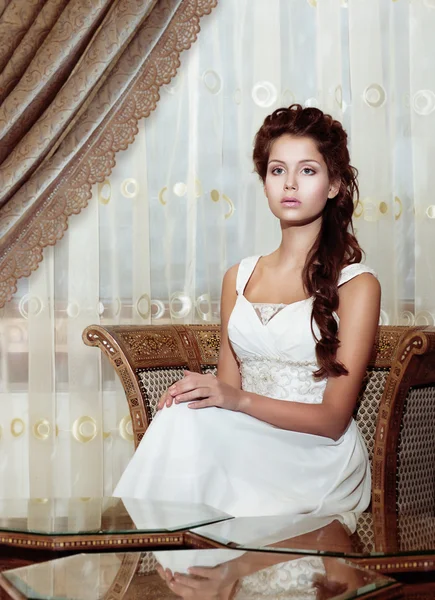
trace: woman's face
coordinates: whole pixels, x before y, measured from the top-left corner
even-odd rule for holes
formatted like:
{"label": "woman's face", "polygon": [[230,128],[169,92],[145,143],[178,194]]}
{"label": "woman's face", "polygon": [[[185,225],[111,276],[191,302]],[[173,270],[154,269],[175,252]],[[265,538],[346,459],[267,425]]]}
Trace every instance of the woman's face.
{"label": "woman's face", "polygon": [[339,182],[331,182],[326,164],[314,141],[309,137],[300,137],[284,134],[272,144],[269,158],[266,178],[264,184],[264,188],[272,213],[283,222],[293,223],[301,225],[312,222],[321,217],[324,208],[328,199],[336,196],[339,189]]}

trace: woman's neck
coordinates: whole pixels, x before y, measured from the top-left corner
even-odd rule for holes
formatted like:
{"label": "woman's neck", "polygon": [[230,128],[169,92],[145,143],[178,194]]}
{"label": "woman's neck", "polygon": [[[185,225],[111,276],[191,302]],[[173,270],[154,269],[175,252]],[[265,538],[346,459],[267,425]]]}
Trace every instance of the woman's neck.
{"label": "woman's neck", "polygon": [[273,253],[278,264],[285,264],[288,266],[296,268],[302,268],[305,264],[307,256],[316,240],[320,231],[321,221],[318,220],[314,222],[303,226],[292,227],[294,226],[289,226],[282,228],[282,238],[281,243],[277,250]]}

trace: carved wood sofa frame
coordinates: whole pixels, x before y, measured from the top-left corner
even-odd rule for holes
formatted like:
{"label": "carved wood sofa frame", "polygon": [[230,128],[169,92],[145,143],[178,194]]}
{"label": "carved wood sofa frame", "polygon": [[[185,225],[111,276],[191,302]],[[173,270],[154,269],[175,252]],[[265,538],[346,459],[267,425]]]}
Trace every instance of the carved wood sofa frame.
{"label": "carved wood sofa frame", "polygon": [[[372,465],[372,495],[371,512],[366,515],[376,542],[376,551],[397,552],[402,544],[418,543],[426,536],[425,531],[415,532],[415,518],[424,523],[424,518],[433,519],[435,510],[435,327],[418,327],[380,326],[378,331],[366,377],[363,383],[355,417],[366,443]],[[154,415],[158,399],[170,384],[182,377],[184,369],[199,372],[215,372],[219,353],[220,331],[217,325],[102,326],[90,325],[83,333],[83,341],[90,346],[98,346],[109,359],[123,385],[130,411],[136,448]]]}

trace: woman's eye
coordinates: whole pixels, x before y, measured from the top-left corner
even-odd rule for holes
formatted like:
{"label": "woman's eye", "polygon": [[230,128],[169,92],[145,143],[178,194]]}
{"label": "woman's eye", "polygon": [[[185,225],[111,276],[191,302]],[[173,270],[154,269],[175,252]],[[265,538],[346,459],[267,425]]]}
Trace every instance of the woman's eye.
{"label": "woman's eye", "polygon": [[307,167],[302,170],[302,172],[306,175],[311,175],[315,173],[316,172],[312,169]]}
{"label": "woman's eye", "polygon": [[280,175],[284,173],[284,169],[281,167],[277,167],[272,170],[272,174],[276,175]]}

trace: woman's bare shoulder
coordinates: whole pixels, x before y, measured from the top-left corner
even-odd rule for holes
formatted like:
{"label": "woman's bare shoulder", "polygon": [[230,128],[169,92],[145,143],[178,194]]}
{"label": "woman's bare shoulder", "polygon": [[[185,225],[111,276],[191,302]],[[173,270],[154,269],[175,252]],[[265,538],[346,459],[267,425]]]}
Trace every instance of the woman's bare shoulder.
{"label": "woman's bare shoulder", "polygon": [[339,316],[342,317],[344,312],[351,311],[362,311],[360,312],[371,311],[378,312],[381,295],[381,288],[378,280],[371,272],[363,272],[351,279],[339,288]]}

